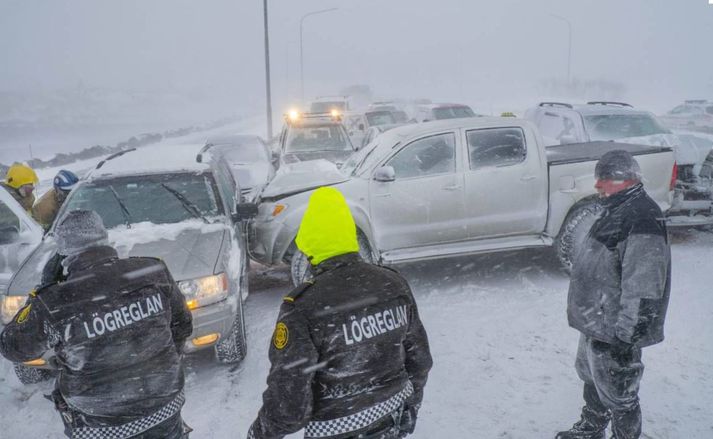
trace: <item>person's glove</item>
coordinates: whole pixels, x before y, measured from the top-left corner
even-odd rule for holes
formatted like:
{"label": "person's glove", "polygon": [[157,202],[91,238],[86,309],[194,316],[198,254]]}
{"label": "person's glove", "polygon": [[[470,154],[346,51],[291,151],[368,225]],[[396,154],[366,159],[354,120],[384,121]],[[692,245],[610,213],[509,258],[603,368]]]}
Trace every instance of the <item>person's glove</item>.
{"label": "person's glove", "polygon": [[634,345],[623,341],[618,338],[616,338],[614,342],[610,344],[612,357],[619,363],[627,363],[632,361],[633,357],[633,351]]}
{"label": "person's glove", "polygon": [[420,407],[420,404],[411,406],[405,405],[402,410],[399,427],[400,433],[400,437],[404,437],[414,432],[417,418],[418,411]]}
{"label": "person's glove", "polygon": [[64,280],[63,271],[62,261],[64,257],[56,253],[48,260],[48,261],[43,268],[42,273],[40,286],[46,285]]}

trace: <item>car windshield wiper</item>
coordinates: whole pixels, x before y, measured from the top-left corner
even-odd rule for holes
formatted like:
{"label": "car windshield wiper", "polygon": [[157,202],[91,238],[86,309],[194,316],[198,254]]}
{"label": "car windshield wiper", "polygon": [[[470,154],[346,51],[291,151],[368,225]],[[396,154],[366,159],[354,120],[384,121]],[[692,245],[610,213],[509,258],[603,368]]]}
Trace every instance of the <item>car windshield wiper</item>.
{"label": "car windshield wiper", "polygon": [[207,224],[212,224],[201,212],[199,208],[182,194],[176,190],[164,183],[161,183],[161,186],[175,197],[182,205],[186,211],[187,211],[196,218],[201,219]]}
{"label": "car windshield wiper", "polygon": [[109,188],[115,199],[119,205],[125,220],[125,224],[127,228],[131,228],[131,215],[125,204],[116,191],[110,184]]}

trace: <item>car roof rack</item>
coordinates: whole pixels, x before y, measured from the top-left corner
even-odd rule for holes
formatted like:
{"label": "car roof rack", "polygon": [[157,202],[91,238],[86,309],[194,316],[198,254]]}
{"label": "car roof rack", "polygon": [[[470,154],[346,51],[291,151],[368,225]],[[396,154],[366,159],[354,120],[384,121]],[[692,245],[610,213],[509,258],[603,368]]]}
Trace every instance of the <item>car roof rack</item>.
{"label": "car roof rack", "polygon": [[633,108],[633,106],[627,103],[622,102],[610,101],[591,101],[586,103],[588,104],[586,105],[603,105],[626,107]]}
{"label": "car roof rack", "polygon": [[135,148],[132,148],[124,150],[115,153],[109,156],[103,160],[99,162],[95,168],[96,169],[98,169],[102,168],[105,163],[123,155],[129,152],[135,151],[137,149]]}
{"label": "car roof rack", "polygon": [[559,102],[540,102],[537,106],[542,107],[548,106],[553,107],[557,106],[566,108],[573,109],[573,106],[571,104]]}

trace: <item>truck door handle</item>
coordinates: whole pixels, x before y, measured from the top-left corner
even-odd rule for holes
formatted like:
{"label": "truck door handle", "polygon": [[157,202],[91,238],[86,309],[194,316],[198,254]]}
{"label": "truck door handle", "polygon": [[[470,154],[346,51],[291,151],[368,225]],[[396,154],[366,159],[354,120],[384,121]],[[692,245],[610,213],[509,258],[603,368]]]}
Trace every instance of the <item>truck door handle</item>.
{"label": "truck door handle", "polygon": [[456,190],[461,189],[462,186],[455,184],[454,185],[450,185],[446,186],[443,187],[443,190],[451,191],[455,191]]}
{"label": "truck door handle", "polygon": [[521,179],[523,181],[529,181],[533,180],[537,178],[537,176],[533,175],[524,175],[526,176],[522,176]]}

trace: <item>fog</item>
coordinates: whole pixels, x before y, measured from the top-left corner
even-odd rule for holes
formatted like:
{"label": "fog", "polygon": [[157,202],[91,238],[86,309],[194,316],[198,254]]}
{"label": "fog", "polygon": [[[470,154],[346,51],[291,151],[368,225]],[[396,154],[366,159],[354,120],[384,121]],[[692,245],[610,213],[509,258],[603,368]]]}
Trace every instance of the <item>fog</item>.
{"label": "fog", "polygon": [[[306,13],[329,8],[339,9],[304,19],[305,97],[339,93],[346,85],[367,84],[377,98],[425,98],[466,103],[485,113],[509,109],[520,111],[543,97],[568,97],[575,101],[602,97],[629,101],[639,107],[662,113],[684,99],[713,97],[713,60],[710,56],[710,43],[713,32],[713,7],[704,0],[657,1],[643,0],[599,0],[595,2],[564,0],[517,1],[513,0],[299,0],[269,0],[273,98],[276,124],[284,109],[300,102],[299,19]],[[0,0],[0,122],[21,121],[63,128],[62,135],[69,135],[72,126],[95,127],[99,133],[116,130],[116,138],[136,130],[166,129],[237,115],[260,115],[265,111],[262,0],[45,0]],[[40,139],[15,131],[0,133],[0,161],[13,160],[17,144]],[[571,78],[579,87],[567,87],[567,23],[552,14],[568,19],[572,26]],[[107,141],[100,134],[95,142]]]}

